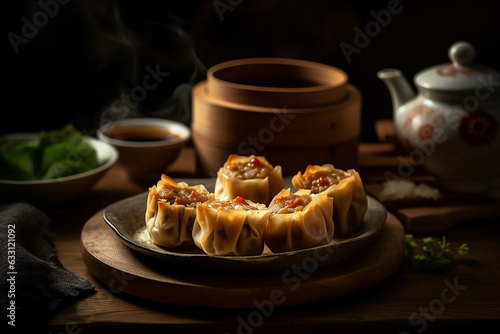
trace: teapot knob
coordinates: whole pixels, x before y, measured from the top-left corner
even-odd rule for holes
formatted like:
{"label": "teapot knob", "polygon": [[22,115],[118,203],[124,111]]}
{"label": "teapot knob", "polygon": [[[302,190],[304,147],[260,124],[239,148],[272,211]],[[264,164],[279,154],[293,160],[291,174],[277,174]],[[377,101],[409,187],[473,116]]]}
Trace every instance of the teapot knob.
{"label": "teapot knob", "polygon": [[450,59],[455,66],[462,66],[466,67],[472,65],[474,61],[476,53],[474,47],[469,43],[464,41],[460,41],[453,44],[450,48],[448,53]]}

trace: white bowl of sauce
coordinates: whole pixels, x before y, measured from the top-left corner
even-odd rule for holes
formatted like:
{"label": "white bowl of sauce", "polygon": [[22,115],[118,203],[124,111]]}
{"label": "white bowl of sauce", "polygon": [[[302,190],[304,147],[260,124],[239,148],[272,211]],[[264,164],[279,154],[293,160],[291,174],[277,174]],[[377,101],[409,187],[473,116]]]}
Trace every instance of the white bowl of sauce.
{"label": "white bowl of sauce", "polygon": [[119,154],[118,164],[125,170],[129,178],[136,181],[149,182],[159,179],[161,175],[166,169],[178,156],[181,150],[191,138],[191,133],[190,128],[183,124],[175,121],[165,119],[153,118],[132,118],[106,123],[99,128],[97,134],[98,138],[112,145],[118,150]]}

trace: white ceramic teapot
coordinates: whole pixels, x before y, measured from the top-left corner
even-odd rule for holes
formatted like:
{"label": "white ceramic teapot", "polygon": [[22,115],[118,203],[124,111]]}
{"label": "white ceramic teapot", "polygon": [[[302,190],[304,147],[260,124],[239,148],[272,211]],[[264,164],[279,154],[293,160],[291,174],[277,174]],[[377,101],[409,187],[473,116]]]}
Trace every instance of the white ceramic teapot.
{"label": "white ceramic teapot", "polygon": [[393,117],[397,135],[401,143],[408,150],[410,162],[415,165],[421,165],[436,177],[437,184],[444,189],[461,192],[483,192],[488,190],[496,178],[500,177],[500,76],[498,72],[482,66],[473,64],[476,52],[468,42],[457,42],[450,47],[449,52],[450,63],[434,66],[421,71],[415,75],[414,81],[418,91],[417,96],[399,69],[383,69],[376,74],[388,87],[393,103]]}

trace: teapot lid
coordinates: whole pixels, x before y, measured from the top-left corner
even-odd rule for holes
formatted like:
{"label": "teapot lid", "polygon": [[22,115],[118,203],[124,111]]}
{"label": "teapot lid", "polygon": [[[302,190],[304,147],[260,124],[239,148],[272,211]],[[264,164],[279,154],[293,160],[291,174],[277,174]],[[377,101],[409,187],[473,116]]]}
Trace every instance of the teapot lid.
{"label": "teapot lid", "polygon": [[447,63],[434,66],[421,71],[415,75],[415,82],[417,86],[433,90],[456,91],[466,91],[475,89],[486,81],[494,85],[500,84],[500,74],[493,70],[483,66],[474,64],[474,60],[476,53],[474,47],[468,42],[461,41],[453,44],[449,49],[448,53],[451,63]]}

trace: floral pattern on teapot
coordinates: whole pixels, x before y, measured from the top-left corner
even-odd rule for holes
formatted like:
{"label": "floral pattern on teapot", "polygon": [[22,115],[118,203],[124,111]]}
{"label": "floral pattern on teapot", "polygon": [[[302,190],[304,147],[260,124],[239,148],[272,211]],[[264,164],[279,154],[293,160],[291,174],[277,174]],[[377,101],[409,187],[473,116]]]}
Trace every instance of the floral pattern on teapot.
{"label": "floral pattern on teapot", "polygon": [[[411,134],[412,132],[416,133],[419,139],[422,140],[432,139],[434,134],[435,128],[446,122],[446,115],[435,108],[428,106],[423,103],[418,103],[408,112],[405,120],[403,123],[403,128],[405,133]],[[404,141],[406,147],[414,147],[410,144],[410,140],[406,138]]]}
{"label": "floral pattern on teapot", "polygon": [[480,70],[462,67],[455,66],[454,64],[447,64],[442,66],[441,66],[436,69],[436,73],[441,76],[446,77],[454,77],[460,74],[472,77],[472,76],[476,76],[482,72]]}
{"label": "floral pattern on teapot", "polygon": [[500,127],[496,119],[489,114],[481,111],[472,111],[474,112],[467,113],[461,118],[458,130],[461,137],[464,141],[470,145],[475,146],[491,145],[498,135],[500,131]]}
{"label": "floral pattern on teapot", "polygon": [[[489,114],[481,111],[466,112],[458,121],[458,131],[461,138],[464,142],[472,146],[486,146],[492,144],[500,133],[500,125],[498,121]],[[417,103],[407,114],[403,126],[404,132],[409,134],[413,132],[417,134],[419,140],[423,140],[432,139],[434,134],[435,128],[439,128],[447,121],[445,113],[441,112],[437,109],[429,106],[423,103]],[[413,147],[407,138],[404,141],[406,147]]]}

